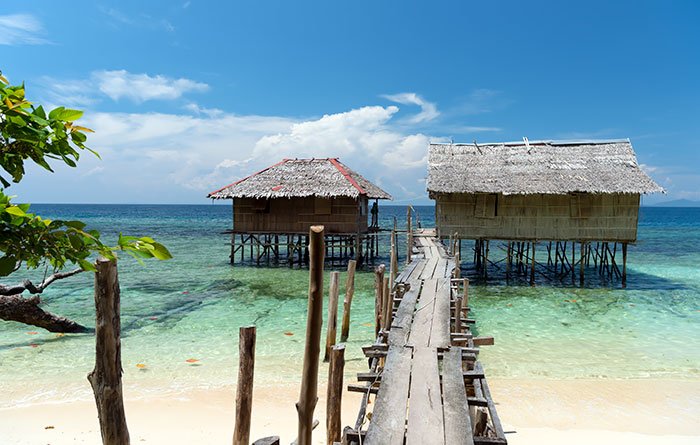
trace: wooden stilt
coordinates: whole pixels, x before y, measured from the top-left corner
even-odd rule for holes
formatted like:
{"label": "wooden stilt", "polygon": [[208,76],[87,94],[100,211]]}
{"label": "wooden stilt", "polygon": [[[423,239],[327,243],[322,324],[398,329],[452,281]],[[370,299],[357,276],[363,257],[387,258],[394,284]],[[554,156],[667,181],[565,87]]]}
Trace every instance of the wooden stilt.
{"label": "wooden stilt", "polygon": [[585,263],[584,265],[586,246],[586,244],[583,240],[581,243],[581,256],[580,261],[579,276],[580,286],[584,286],[584,269]]}
{"label": "wooden stilt", "polygon": [[392,294],[392,290],[389,286],[389,277],[384,277],[383,286],[383,304],[384,302],[383,313],[382,328],[385,330],[389,330],[392,321],[393,301]]}
{"label": "wooden stilt", "polygon": [[311,226],[309,233],[309,250],[310,254],[309,271],[309,292],[307,313],[308,315],[303,370],[301,384],[300,398],[296,405],[299,423],[297,440],[299,445],[311,445],[312,441],[313,419],[313,413],[317,402],[318,370],[319,362],[320,338],[322,322],[324,246],[324,226]]}
{"label": "wooden stilt", "polygon": [[326,419],[327,444],[333,444],[341,441],[341,415],[343,384],[344,354],[345,350],[345,345],[342,344],[333,346],[330,357],[329,373],[327,391]]}
{"label": "wooden stilt", "polygon": [[384,275],[385,270],[385,266],[383,264],[375,268],[375,337],[378,336],[379,332],[381,329],[383,309]]}
{"label": "wooden stilt", "polygon": [[412,251],[412,246],[413,242],[412,237],[412,227],[411,208],[410,204],[407,208],[407,245],[406,260],[406,264],[411,263]]}
{"label": "wooden stilt", "polygon": [[622,273],[622,287],[625,288],[626,286],[626,281],[627,277],[626,273],[627,255],[627,242],[623,242],[622,245],[623,264]]}
{"label": "wooden stilt", "polygon": [[339,284],[339,271],[333,271],[330,275],[329,295],[327,325],[327,337],[324,357],[323,361],[328,362],[330,358],[331,348],[336,344],[337,316],[338,306]]}
{"label": "wooden stilt", "polygon": [[349,336],[349,328],[350,322],[351,306],[355,288],[355,282],[356,260],[349,260],[347,268],[347,273],[343,311],[343,315],[341,327],[341,342],[346,342]]}
{"label": "wooden stilt", "polygon": [[535,285],[535,249],[536,241],[531,241],[532,247],[531,261],[530,280],[530,285],[533,286]]}
{"label": "wooden stilt", "polygon": [[237,386],[235,421],[235,426],[233,440],[233,445],[246,445],[250,443],[250,431],[252,412],[252,405],[254,374],[256,331],[256,326],[248,326],[239,328],[239,368]]}

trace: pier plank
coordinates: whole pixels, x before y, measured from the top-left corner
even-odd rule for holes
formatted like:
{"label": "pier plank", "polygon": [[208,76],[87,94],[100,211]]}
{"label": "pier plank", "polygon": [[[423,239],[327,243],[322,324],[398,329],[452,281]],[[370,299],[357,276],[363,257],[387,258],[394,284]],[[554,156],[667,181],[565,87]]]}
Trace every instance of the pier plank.
{"label": "pier plank", "polygon": [[403,346],[407,344],[412,325],[414,312],[416,307],[416,303],[421,290],[420,283],[411,287],[404,296],[398,308],[389,332],[388,343],[391,346]]}
{"label": "pier plank", "polygon": [[406,416],[411,368],[412,349],[404,347],[390,347],[387,356],[385,367],[383,373],[383,380],[391,382],[380,387],[372,417],[364,443],[368,445],[376,444],[397,445],[403,445],[404,441]]}
{"label": "pier plank", "polygon": [[457,445],[473,445],[472,431],[471,422],[469,414],[469,407],[465,388],[462,367],[462,359],[461,354],[458,348],[452,348],[451,350],[444,353],[442,365],[443,372],[442,385],[444,422],[445,426],[445,443]]}
{"label": "pier plank", "polygon": [[420,294],[409,336],[408,345],[415,347],[429,347],[429,342],[434,310],[437,281],[431,279],[425,281]]}
{"label": "pier plank", "polygon": [[442,402],[440,390],[440,380],[437,356],[437,350],[433,348],[419,348],[414,351],[414,362],[421,365],[413,367],[410,389],[411,394],[406,437],[406,445],[439,444],[445,444]]}
{"label": "pier plank", "polygon": [[429,343],[430,347],[444,350],[449,348],[451,343],[450,334],[450,317],[451,313],[450,308],[450,279],[442,278],[436,280],[436,284],[435,303]]}

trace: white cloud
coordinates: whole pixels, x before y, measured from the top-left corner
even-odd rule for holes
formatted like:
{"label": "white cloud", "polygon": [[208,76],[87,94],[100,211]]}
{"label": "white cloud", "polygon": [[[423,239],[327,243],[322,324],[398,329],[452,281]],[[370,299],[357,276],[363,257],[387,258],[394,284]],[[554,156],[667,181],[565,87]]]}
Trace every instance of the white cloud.
{"label": "white cloud", "polygon": [[83,123],[96,131],[89,135],[88,145],[100,153],[101,160],[88,155],[81,158],[78,170],[57,168],[57,174],[45,176],[33,172],[35,194],[26,194],[22,183],[16,190],[30,201],[47,202],[61,200],[63,196],[73,196],[81,202],[203,202],[207,193],[277,162],[285,157],[338,157],[349,166],[394,195],[397,201],[425,197],[425,183],[405,179],[425,177],[428,143],[435,137],[406,130],[406,126],[396,123],[398,106],[368,106],[306,120],[275,116],[237,115],[217,110],[213,112],[191,103],[187,108],[195,114],[87,112]]}
{"label": "white cloud", "polygon": [[49,43],[47,40],[39,36],[43,31],[43,27],[40,21],[30,14],[11,14],[9,15],[0,15],[0,45],[14,45],[23,44],[36,45]]}
{"label": "white cloud", "polygon": [[406,105],[417,105],[421,108],[421,112],[409,118],[407,122],[415,124],[433,120],[440,115],[435,104],[425,100],[420,96],[414,93],[398,93],[400,94],[386,95],[381,96],[386,99],[393,102]]}
{"label": "white cloud", "polygon": [[207,84],[183,78],[175,79],[160,75],[152,76],[145,74],[133,74],[123,70],[115,70],[111,71],[95,71],[92,76],[101,92],[116,101],[124,98],[139,103],[149,100],[169,100],[176,99],[188,92],[202,92],[210,89]]}

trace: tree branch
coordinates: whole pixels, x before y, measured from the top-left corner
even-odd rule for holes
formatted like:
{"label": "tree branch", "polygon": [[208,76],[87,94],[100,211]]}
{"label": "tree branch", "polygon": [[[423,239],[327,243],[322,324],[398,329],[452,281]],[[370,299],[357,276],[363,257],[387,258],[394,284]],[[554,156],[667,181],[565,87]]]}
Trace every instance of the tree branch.
{"label": "tree branch", "polygon": [[29,280],[25,280],[20,284],[12,286],[8,286],[0,284],[0,295],[6,296],[13,295],[18,295],[25,291],[29,292],[31,294],[40,294],[51,284],[55,281],[73,276],[84,271],[85,270],[79,268],[71,271],[55,273],[43,280],[39,285],[35,285]]}

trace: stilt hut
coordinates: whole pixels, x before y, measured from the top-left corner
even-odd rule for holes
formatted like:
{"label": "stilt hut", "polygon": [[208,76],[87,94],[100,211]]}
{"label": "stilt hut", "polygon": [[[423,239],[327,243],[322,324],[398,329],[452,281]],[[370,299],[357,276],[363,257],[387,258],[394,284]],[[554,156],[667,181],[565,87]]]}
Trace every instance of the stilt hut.
{"label": "stilt hut", "polygon": [[[478,144],[431,144],[429,152],[428,192],[435,204],[437,232],[444,237],[474,240],[474,262],[477,270],[485,276],[491,263],[506,269],[506,275],[518,272],[528,274],[533,284],[537,265],[561,278],[570,274],[573,280],[577,272],[582,284],[585,270],[593,265],[601,272],[620,277],[625,285],[627,244],[636,242],[640,195],[664,190],[639,168],[630,140],[568,142],[546,141],[531,142],[524,138],[523,142]],[[504,241],[492,256],[503,252],[505,259],[489,258],[490,240]],[[623,261],[621,271],[616,260],[617,251],[622,251]],[[538,242],[546,244],[546,252],[535,250]]]}
{"label": "stilt hut", "polygon": [[379,199],[392,199],[389,194],[335,158],[320,159],[285,159],[278,163],[208,194],[209,199],[233,199],[233,225],[231,231],[231,264],[239,253],[243,261],[248,249],[249,259],[257,263],[287,261],[290,265],[305,262],[308,230],[310,225],[321,224],[325,226],[327,257],[331,262],[354,258],[360,263],[367,257],[373,258],[377,251],[377,224],[368,224],[369,201],[374,200],[373,208]]}

